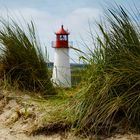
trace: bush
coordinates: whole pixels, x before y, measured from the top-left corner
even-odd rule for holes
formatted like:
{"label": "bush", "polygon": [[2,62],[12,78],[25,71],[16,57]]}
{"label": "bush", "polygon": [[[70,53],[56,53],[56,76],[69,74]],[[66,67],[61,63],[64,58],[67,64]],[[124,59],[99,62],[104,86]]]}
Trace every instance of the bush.
{"label": "bush", "polygon": [[16,83],[20,89],[24,89],[29,91],[42,92],[45,96],[46,94],[48,95],[55,94],[55,92],[52,84],[50,80],[50,76],[46,63],[43,51],[42,50],[40,44],[36,35],[34,25],[32,21],[30,24],[27,24],[27,28],[22,28],[13,20],[9,22],[5,20],[1,20],[2,28],[1,26],[0,33],[0,42],[1,46],[0,63],[1,63],[0,74],[1,78],[6,78],[6,81],[12,85],[12,86]]}
{"label": "bush", "polygon": [[97,36],[97,45],[89,61],[89,66],[87,74],[87,80],[83,89],[81,93],[79,105],[76,108],[77,117],[76,120],[77,126],[79,130],[83,130],[87,132],[93,132],[98,133],[100,132],[109,133],[120,128],[120,127],[127,130],[132,128],[135,130],[139,131],[140,127],[140,29],[138,25],[138,17],[133,17],[126,12],[121,6],[117,6],[119,7],[113,9],[109,9],[108,15],[106,20],[108,21],[105,27],[103,24],[97,24],[101,32],[101,36]]}

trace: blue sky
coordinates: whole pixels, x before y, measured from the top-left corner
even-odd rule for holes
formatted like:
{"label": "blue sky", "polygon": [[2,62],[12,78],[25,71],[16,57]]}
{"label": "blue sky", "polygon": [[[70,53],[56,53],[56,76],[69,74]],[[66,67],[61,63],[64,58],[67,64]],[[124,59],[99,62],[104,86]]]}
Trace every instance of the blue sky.
{"label": "blue sky", "polygon": [[[136,4],[137,8],[140,7],[140,0],[0,0],[0,12],[2,16],[9,15],[22,21],[23,16],[28,23],[32,18],[36,24],[36,26],[38,30],[40,40],[42,44],[47,46],[51,62],[52,60],[53,62],[53,50],[51,47],[51,41],[55,41],[55,37],[54,32],[58,30],[62,23],[66,29],[68,28],[71,34],[70,35],[70,40],[73,41],[74,47],[83,49],[79,42],[81,42],[81,38],[85,39],[85,41],[87,40],[89,27],[88,22],[89,20],[93,22],[96,20],[98,21],[103,14],[106,7],[111,7],[111,4],[115,3],[123,5],[130,11],[130,7],[134,7],[134,3]],[[71,59],[77,62],[78,58],[72,50],[71,51]],[[92,25],[94,26],[92,27],[96,29],[96,25]]]}

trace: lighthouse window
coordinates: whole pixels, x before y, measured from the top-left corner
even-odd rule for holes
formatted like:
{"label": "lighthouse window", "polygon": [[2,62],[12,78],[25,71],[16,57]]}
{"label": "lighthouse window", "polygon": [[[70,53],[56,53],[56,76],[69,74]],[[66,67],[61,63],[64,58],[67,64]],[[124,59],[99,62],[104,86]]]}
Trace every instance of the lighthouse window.
{"label": "lighthouse window", "polygon": [[65,40],[66,41],[67,40],[67,36],[65,35],[60,35],[60,40]]}

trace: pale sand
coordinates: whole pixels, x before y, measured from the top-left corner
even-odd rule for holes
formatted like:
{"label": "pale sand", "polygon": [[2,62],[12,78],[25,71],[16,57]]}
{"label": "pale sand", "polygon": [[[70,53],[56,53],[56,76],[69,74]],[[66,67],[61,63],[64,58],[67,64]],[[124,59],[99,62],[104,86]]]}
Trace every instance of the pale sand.
{"label": "pale sand", "polygon": [[[26,119],[26,121],[23,119],[18,117],[16,111],[15,113],[16,108],[20,110],[22,110],[22,105],[18,103],[17,102],[15,99],[13,99],[9,101],[8,102],[3,99],[1,100],[0,101],[0,140],[97,140],[94,136],[89,138],[81,138],[77,136],[74,136],[74,134],[70,133],[57,134],[51,135],[39,135],[31,136],[27,135],[28,131],[30,130],[30,126],[34,124],[34,120],[30,118]],[[117,135],[110,138],[104,139],[101,140],[140,140],[140,135],[137,135],[129,133],[128,134],[122,135],[117,134]],[[38,117],[40,116],[35,116]]]}

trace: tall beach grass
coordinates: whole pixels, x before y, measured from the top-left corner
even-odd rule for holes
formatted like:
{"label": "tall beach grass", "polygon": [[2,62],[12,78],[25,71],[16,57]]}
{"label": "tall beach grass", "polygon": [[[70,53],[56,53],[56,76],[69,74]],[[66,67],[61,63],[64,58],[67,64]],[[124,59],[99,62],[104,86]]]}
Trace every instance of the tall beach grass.
{"label": "tall beach grass", "polygon": [[50,75],[47,66],[44,53],[41,47],[41,45],[37,36],[35,29],[34,23],[31,21],[31,23],[27,23],[25,28],[24,26],[24,29],[23,26],[19,24],[13,19],[10,20],[10,21],[3,19],[0,20],[1,25],[0,34],[0,78],[5,80],[7,82],[12,86],[17,86],[18,88],[27,90],[31,91],[40,92],[44,95],[51,95],[55,94],[55,91],[53,86],[50,80]]}
{"label": "tall beach grass", "polygon": [[103,133],[108,134],[112,132],[123,128],[123,130],[132,130],[139,132],[140,128],[140,36],[139,17],[135,16],[140,13],[133,13],[134,16],[120,6],[116,6],[118,7],[112,9],[110,8],[106,17],[106,24],[98,24],[101,33],[96,39],[96,45],[89,60],[89,67],[87,73],[87,79],[83,88],[80,93],[79,101],[76,105],[76,123],[78,129],[86,132]]}

